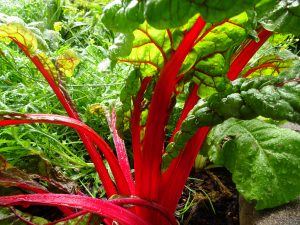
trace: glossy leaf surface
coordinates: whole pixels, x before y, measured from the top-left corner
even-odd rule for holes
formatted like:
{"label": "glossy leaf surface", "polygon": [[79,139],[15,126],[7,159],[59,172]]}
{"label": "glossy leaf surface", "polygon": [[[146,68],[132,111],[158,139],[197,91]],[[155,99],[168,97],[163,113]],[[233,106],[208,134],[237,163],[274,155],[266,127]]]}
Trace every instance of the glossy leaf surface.
{"label": "glossy leaf surface", "polygon": [[210,158],[215,164],[224,166],[232,173],[234,181],[239,192],[244,196],[247,201],[256,201],[256,209],[271,208],[288,202],[296,198],[300,193],[300,170],[299,166],[300,160],[300,134],[293,131],[275,126],[256,119],[252,120],[244,121],[231,118],[214,128],[208,136],[208,142],[210,149],[208,153]]}

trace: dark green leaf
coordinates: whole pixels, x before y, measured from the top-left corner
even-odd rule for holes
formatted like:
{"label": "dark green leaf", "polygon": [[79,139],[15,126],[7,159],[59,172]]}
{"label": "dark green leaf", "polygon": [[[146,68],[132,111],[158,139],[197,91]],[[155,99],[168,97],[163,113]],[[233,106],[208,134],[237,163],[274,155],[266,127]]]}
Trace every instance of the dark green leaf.
{"label": "dark green leaf", "polygon": [[259,22],[263,25],[265,29],[272,31],[287,33],[292,33],[298,35],[300,34],[300,28],[299,24],[300,20],[300,7],[299,0],[291,0],[287,1],[285,0],[275,1],[265,0],[261,2],[257,8],[258,12],[258,16],[260,17]]}
{"label": "dark green leaf", "polygon": [[277,77],[271,76],[265,76],[256,78],[235,80],[231,85],[222,92],[215,93],[205,100],[201,99],[189,113],[187,117],[183,122],[179,131],[174,137],[174,142],[169,145],[163,157],[163,169],[169,166],[170,158],[176,158],[187,141],[192,138],[199,127],[206,126],[212,126],[218,124],[231,117],[243,119],[252,119],[258,116],[262,116],[278,120],[287,120],[293,122],[300,123],[300,95],[299,64],[289,69],[285,70]]}
{"label": "dark green leaf", "polygon": [[210,146],[209,157],[215,164],[225,166],[233,175],[233,179],[239,192],[244,196],[247,201],[256,201],[256,209],[271,208],[288,202],[296,198],[300,193],[300,134],[291,130],[277,127],[256,119],[253,120],[243,121],[231,118],[213,129],[208,136],[208,143]]}

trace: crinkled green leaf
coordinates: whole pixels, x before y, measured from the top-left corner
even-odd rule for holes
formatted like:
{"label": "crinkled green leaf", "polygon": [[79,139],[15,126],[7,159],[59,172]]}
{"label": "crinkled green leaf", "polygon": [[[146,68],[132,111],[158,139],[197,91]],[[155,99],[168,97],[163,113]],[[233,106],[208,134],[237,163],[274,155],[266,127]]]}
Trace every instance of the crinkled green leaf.
{"label": "crinkled green leaf", "polygon": [[206,100],[201,99],[190,112],[182,124],[180,130],[174,137],[174,143],[169,144],[163,157],[163,163],[162,168],[166,169],[173,158],[177,157],[187,141],[194,136],[199,127],[206,126],[210,126],[218,124],[231,117],[243,119],[252,119],[260,115],[269,118],[277,120],[288,120],[292,122],[300,123],[300,77],[299,70],[300,64],[289,69],[285,70],[277,77],[271,76],[266,76],[248,79],[239,79],[233,82],[230,87],[223,92],[216,93],[212,95]]}
{"label": "crinkled green leaf", "polygon": [[20,19],[17,17],[10,17],[4,14],[0,14],[0,41],[5,41],[3,42],[8,43],[13,40],[17,41],[26,47],[31,54],[34,54],[38,48],[38,43],[37,39],[33,33],[29,29],[25,27],[25,23]]}
{"label": "crinkled green leaf", "polygon": [[68,49],[64,51],[57,57],[56,61],[56,65],[61,74],[67,77],[71,77],[73,75],[75,68],[79,63],[80,61],[78,57],[74,51],[70,49]]}
{"label": "crinkled green leaf", "polygon": [[118,58],[122,61],[131,63],[137,65],[141,71],[144,76],[153,76],[163,67],[164,63],[164,58],[166,54],[170,49],[171,46],[169,37],[166,30],[157,30],[151,27],[146,23],[144,23],[137,29],[133,33],[134,39],[131,52],[129,56],[122,58]]}
{"label": "crinkled green leaf", "polygon": [[160,29],[176,27],[184,25],[188,20],[196,14],[195,4],[191,1],[185,0],[147,0],[145,7],[145,15],[148,22],[154,27]]}
{"label": "crinkled green leaf", "polygon": [[227,19],[255,6],[255,4],[260,0],[249,0],[237,1],[229,0],[225,1],[213,0],[200,0],[196,1],[188,0],[148,0],[142,1],[116,0],[105,7],[102,18],[103,23],[109,28],[117,32],[129,32],[134,30],[146,20],[150,25],[158,29],[174,28],[186,24],[194,15],[199,14],[208,22],[219,22],[225,19]]}
{"label": "crinkled green leaf", "polygon": [[210,148],[208,153],[210,158],[215,164],[224,166],[232,173],[233,179],[239,192],[244,196],[247,201],[256,201],[256,209],[261,209],[274,207],[288,202],[296,198],[300,193],[300,134],[291,130],[277,127],[256,119],[247,121],[243,121],[231,118],[213,129],[208,136],[208,141]]}
{"label": "crinkled green leaf", "polygon": [[134,37],[131,33],[122,34],[124,33],[120,33],[114,38],[114,42],[113,45],[110,46],[109,51],[110,57],[113,59],[119,57],[124,57],[129,55],[132,49],[132,48]]}
{"label": "crinkled green leaf", "polygon": [[144,22],[145,18],[144,17],[144,1],[140,1],[134,0],[133,1],[127,0],[116,0],[111,3],[105,6],[103,10],[102,18],[102,22],[110,29],[117,32],[121,32],[126,33],[131,32],[137,28],[140,24]]}
{"label": "crinkled green leaf", "polygon": [[244,27],[248,22],[252,22],[248,18],[246,14],[242,14],[237,16],[224,23],[212,29],[200,42],[195,45],[194,49],[198,54],[198,60],[195,65],[194,79],[200,86],[198,90],[198,94],[203,98],[206,98],[215,93],[219,91],[224,91],[227,87],[228,81],[226,75],[229,69],[232,53],[232,49],[241,44],[247,37],[247,31]]}
{"label": "crinkled green leaf", "polygon": [[234,1],[228,0],[230,1],[209,0],[203,0],[198,3],[196,2],[198,11],[207,21],[212,22],[218,22],[236,15],[248,9],[251,9],[259,0]]}
{"label": "crinkled green leaf", "polygon": [[300,34],[300,29],[299,25],[300,21],[300,5],[299,0],[290,0],[288,1],[284,0],[276,1],[264,0],[257,9],[258,10],[259,22],[263,25],[265,29],[272,31],[287,33],[292,33],[298,35]]}
{"label": "crinkled green leaf", "polygon": [[268,51],[263,55],[256,57],[246,66],[241,74],[241,76],[245,76],[245,74],[248,78],[252,77],[269,76],[276,76],[285,69],[291,67],[298,62],[299,58],[298,57],[287,50],[282,50],[278,51],[273,48],[272,47],[273,51],[272,52]]}
{"label": "crinkled green leaf", "polygon": [[140,74],[138,70],[132,70],[126,80],[126,82],[122,89],[120,93],[120,102],[121,103],[116,106],[117,112],[117,129],[120,135],[124,135],[124,132],[128,131],[130,128],[130,116],[132,108],[132,99],[137,93],[139,89],[140,85]]}

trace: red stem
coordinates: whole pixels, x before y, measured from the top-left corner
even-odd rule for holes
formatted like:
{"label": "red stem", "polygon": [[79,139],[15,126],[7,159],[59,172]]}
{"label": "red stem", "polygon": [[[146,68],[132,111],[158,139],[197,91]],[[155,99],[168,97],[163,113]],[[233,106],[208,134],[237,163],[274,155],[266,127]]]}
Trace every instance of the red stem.
{"label": "red stem", "polygon": [[[188,176],[189,175],[196,157],[199,151],[201,146],[205,139],[209,130],[209,127],[203,127],[198,129],[197,133],[194,136],[187,144],[185,148],[180,155],[180,156],[173,160],[169,168],[165,173],[163,177],[163,182],[161,186],[161,194],[159,203],[166,208],[171,212],[175,212],[177,204],[181,195]],[[174,174],[176,174],[176,179],[174,179]]]}
{"label": "red stem", "polygon": [[176,85],[176,77],[185,58],[193,46],[196,39],[206,24],[204,20],[200,16],[192,28],[185,36],[178,48],[176,52],[172,55],[170,60],[162,70],[156,85],[150,106],[148,117],[146,124],[146,128],[144,140],[142,148],[142,154],[141,156],[143,164],[141,168],[141,173],[136,179],[137,194],[142,198],[144,198],[156,201],[158,198],[158,191],[161,175],[161,160],[164,142],[165,126],[169,117],[169,107],[172,95]]}
{"label": "red stem", "polygon": [[[14,186],[23,189],[31,191],[35,193],[43,194],[45,193],[49,193],[49,191],[48,190],[43,188],[44,187],[39,187],[35,185],[25,181],[21,180],[13,180],[0,178],[0,183],[3,182],[9,184],[9,185],[10,186]],[[63,213],[67,216],[74,214],[74,212],[70,209],[66,207],[60,207],[62,206],[58,207]],[[4,185],[4,186],[8,186],[8,185]]]}
{"label": "red stem", "polygon": [[61,222],[73,219],[77,217],[85,215],[89,213],[90,212],[86,211],[82,210],[83,211],[80,211],[76,213],[74,213],[71,215],[55,221],[53,222],[51,222],[44,225],[54,225],[59,223],[60,222]]}
{"label": "red stem", "polygon": [[268,31],[263,28],[262,28],[258,30],[258,32],[259,42],[255,42],[254,40],[250,40],[252,41],[246,43],[243,47],[241,52],[236,56],[231,64],[230,69],[227,75],[230,80],[233,80],[237,78],[243,69],[249,61],[258,50],[273,33],[270,31]]}
{"label": "red stem", "polygon": [[[50,86],[54,92],[69,116],[80,121],[80,118],[77,112],[72,105],[68,100],[68,99],[63,92],[55,82],[52,77],[44,67],[40,60],[37,56],[31,56],[26,47],[19,43],[18,41],[14,40],[20,49],[26,54],[39,70],[47,81]],[[96,162],[95,167],[100,179],[106,182],[102,182],[108,196],[109,197],[118,193],[114,185],[104,164],[101,156],[97,151],[95,147],[91,142],[88,137],[83,134],[79,132],[78,133],[90,155],[93,151],[93,154],[96,158],[92,161]]]}
{"label": "red stem", "polygon": [[174,217],[173,213],[169,213],[165,208],[158,204],[153,202],[148,201],[138,198],[120,198],[118,199],[113,199],[108,201],[115,203],[117,205],[123,205],[124,207],[127,205],[142,206],[156,211],[162,215],[171,225],[179,225]]}
{"label": "red stem", "polygon": [[143,33],[150,39],[151,43],[153,43],[159,51],[161,54],[164,60],[164,65],[166,64],[167,60],[166,54],[165,53],[162,47],[155,41],[154,40],[149,34],[147,30],[147,26],[146,29],[146,31],[145,31],[141,29],[136,29]]}
{"label": "red stem", "polygon": [[[74,128],[92,140],[91,144],[95,143],[103,153],[109,164],[116,181],[118,187],[120,187],[120,193],[126,195],[130,195],[130,193],[127,182],[115,156],[112,150],[104,140],[92,129],[85,124],[78,120],[69,117],[57,115],[49,114],[26,114],[24,115],[17,115],[21,118],[18,120],[0,120],[0,126],[4,126],[21,124],[34,123],[43,123],[58,124],[68,126]],[[98,167],[100,162],[103,164],[102,160],[98,158],[99,154],[97,151],[88,151],[93,163]],[[15,115],[5,115],[4,116],[12,117]],[[109,176],[108,181],[111,180]],[[103,182],[107,182],[105,179]]]}
{"label": "red stem", "polygon": [[141,60],[131,60],[127,59],[129,60],[123,59],[118,59],[118,62],[126,62],[134,64],[147,64],[151,65],[157,69],[157,70],[161,70],[160,66],[150,61],[144,60],[145,61]]}
{"label": "red stem", "polygon": [[272,63],[268,62],[263,64],[262,64],[254,68],[249,69],[243,76],[244,78],[250,75],[256,71],[261,69],[268,68],[274,68],[274,71],[275,69],[278,74],[279,72],[278,67]]}
{"label": "red stem", "polygon": [[114,204],[106,200],[95,199],[90,197],[74,195],[64,194],[29,194],[25,195],[5,196],[0,196],[0,206],[7,206],[20,205],[24,206],[33,205],[64,206],[81,209],[86,211],[100,215],[122,224],[133,225],[131,224],[140,225],[149,225],[151,224],[146,222],[128,210]]}
{"label": "red stem", "polygon": [[16,210],[14,209],[16,208],[10,207],[11,210],[18,219],[24,222],[29,225],[37,225],[28,220],[17,214]]}
{"label": "red stem", "polygon": [[195,106],[199,99],[198,94],[197,96],[198,86],[199,85],[195,84],[192,91],[189,96],[185,104],[179,119],[173,132],[172,136],[170,140],[170,142],[172,142],[174,138],[174,136],[180,129],[180,127],[182,123],[187,116],[191,109]]}
{"label": "red stem", "polygon": [[123,172],[128,185],[130,190],[130,194],[133,195],[135,194],[135,188],[130,166],[126,150],[124,140],[122,140],[120,136],[118,134],[116,127],[116,114],[114,108],[111,115],[111,124],[110,126],[113,137],[113,139],[116,149],[119,164]]}
{"label": "red stem", "polygon": [[146,77],[141,81],[141,86],[134,100],[134,106],[131,118],[131,122],[132,142],[133,155],[134,161],[135,177],[140,176],[138,175],[141,171],[140,170],[142,164],[141,157],[141,145],[140,134],[141,130],[140,123],[140,119],[142,111],[142,103],[144,94],[148,85],[152,78],[153,77]]}

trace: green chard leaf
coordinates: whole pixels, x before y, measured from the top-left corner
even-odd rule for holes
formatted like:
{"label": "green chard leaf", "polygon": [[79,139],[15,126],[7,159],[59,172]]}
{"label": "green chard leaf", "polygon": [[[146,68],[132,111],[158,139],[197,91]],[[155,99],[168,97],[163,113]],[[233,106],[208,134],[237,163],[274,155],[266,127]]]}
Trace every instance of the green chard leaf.
{"label": "green chard leaf", "polygon": [[140,24],[144,22],[145,18],[144,17],[144,1],[140,1],[134,0],[133,1],[127,0],[116,0],[105,6],[103,10],[102,21],[106,26],[108,28],[116,32],[128,33],[131,32],[137,28]]}
{"label": "green chard leaf", "polygon": [[233,179],[239,192],[249,201],[255,201],[257,210],[261,209],[275,207],[288,202],[296,198],[300,193],[300,134],[291,130],[275,126],[256,119],[244,121],[231,118],[212,129],[208,136],[207,140],[209,147],[208,155],[211,161],[218,165],[224,166],[232,173]]}
{"label": "green chard leaf", "polygon": [[57,68],[63,76],[70,77],[73,75],[75,68],[79,63],[80,61],[78,57],[74,51],[70,49],[68,49],[64,51],[57,57],[56,62],[56,66]]}
{"label": "green chard leaf", "polygon": [[0,41],[4,42],[8,44],[13,41],[17,43],[22,46],[23,50],[28,51],[29,57],[37,57],[42,64],[44,68],[54,80],[58,83],[60,78],[59,75],[70,77],[73,73],[75,68],[78,64],[79,60],[74,51],[70,49],[66,50],[54,60],[50,56],[49,51],[48,53],[49,48],[45,40],[42,38],[43,34],[38,28],[27,25],[18,17],[10,16],[0,13]]}
{"label": "green chard leaf", "polygon": [[33,32],[32,33],[29,29],[25,27],[25,23],[20,18],[16,17],[11,17],[1,13],[0,16],[0,41],[2,41],[8,44],[12,41],[17,41],[21,44],[26,47],[30,54],[35,54],[38,48],[38,41]]}
{"label": "green chard leaf", "polygon": [[259,3],[256,8],[258,16],[258,20],[263,27],[268,30],[278,32],[288,33],[292,33],[296,35],[300,35],[300,29],[299,25],[300,19],[300,5],[299,0],[294,0],[288,1],[284,0],[276,1],[268,0],[264,0]]}
{"label": "green chard leaf", "polygon": [[231,0],[224,1],[214,0],[200,0],[196,1],[188,0],[147,0],[141,1],[133,0],[135,1],[125,0],[115,0],[104,8],[102,19],[102,22],[110,29],[117,32],[127,33],[134,30],[146,20],[150,25],[158,29],[174,28],[177,27],[182,26],[188,22],[191,18],[197,14],[200,14],[206,21],[215,23],[227,19],[255,6],[260,0],[241,0],[237,1]]}
{"label": "green chard leaf", "polygon": [[277,50],[269,45],[265,44],[266,45],[270,47],[270,50],[265,50],[263,55],[259,55],[258,57],[254,56],[253,60],[246,66],[241,74],[242,77],[246,77],[251,78],[251,77],[270,76],[276,76],[285,69],[291,67],[297,63],[299,59],[298,57],[287,50]]}
{"label": "green chard leaf", "polygon": [[109,57],[113,59],[119,57],[125,57],[129,55],[132,49],[132,48],[134,37],[132,33],[128,33],[122,34],[124,33],[120,33],[114,38],[114,42],[109,48]]}
{"label": "green chard leaf", "polygon": [[192,138],[199,127],[206,126],[211,126],[216,125],[231,117],[243,119],[252,119],[258,116],[262,116],[278,120],[286,120],[300,124],[300,76],[299,72],[300,64],[289,69],[284,70],[279,76],[266,76],[255,78],[246,79],[242,78],[235,80],[226,91],[213,94],[207,100],[201,99],[190,112],[187,117],[183,122],[180,130],[174,137],[174,143],[170,143],[167,147],[163,159],[162,169],[166,169],[170,162],[170,158],[176,158],[187,141]]}
{"label": "green chard leaf", "polygon": [[[247,28],[252,21],[245,12],[240,15],[236,16],[228,21],[218,25],[208,24],[206,33],[196,41],[194,48],[190,52],[185,59],[179,72],[178,77],[183,76],[187,77],[184,82],[189,82],[192,78],[194,82],[198,83],[200,87],[198,92],[201,97],[207,97],[218,91],[222,91],[227,88],[229,80],[226,75],[229,69],[230,61],[234,48],[243,42],[248,36]],[[112,60],[116,60],[133,64],[138,67],[143,77],[150,76],[156,76],[161,72],[168,61],[172,53],[175,52],[183,38],[186,31],[188,31],[199,15],[195,15],[184,25],[173,29],[163,30],[155,29],[146,22],[140,25],[137,29],[133,31],[133,37],[129,38],[128,34],[121,34],[123,38],[118,35],[116,41],[111,47],[111,54]]]}
{"label": "green chard leaf", "polygon": [[117,129],[120,135],[124,137],[124,134],[130,130],[130,123],[131,111],[133,107],[133,103],[132,100],[137,93],[139,89],[140,85],[140,74],[138,70],[132,70],[126,80],[126,82],[123,87],[120,93],[120,103],[116,105],[116,111],[117,119],[116,123]]}

